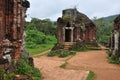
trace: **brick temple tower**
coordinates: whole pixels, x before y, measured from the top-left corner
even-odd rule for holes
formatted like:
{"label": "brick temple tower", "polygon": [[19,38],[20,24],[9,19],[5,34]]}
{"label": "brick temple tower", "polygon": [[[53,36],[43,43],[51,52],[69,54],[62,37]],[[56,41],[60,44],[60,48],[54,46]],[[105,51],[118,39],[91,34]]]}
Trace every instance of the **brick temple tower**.
{"label": "brick temple tower", "polygon": [[84,42],[91,43],[96,41],[96,27],[92,21],[85,15],[77,11],[77,9],[65,9],[67,10],[63,10],[62,15],[62,17],[58,18],[57,23],[57,36],[58,44],[66,46],[64,45],[72,45],[78,41]]}

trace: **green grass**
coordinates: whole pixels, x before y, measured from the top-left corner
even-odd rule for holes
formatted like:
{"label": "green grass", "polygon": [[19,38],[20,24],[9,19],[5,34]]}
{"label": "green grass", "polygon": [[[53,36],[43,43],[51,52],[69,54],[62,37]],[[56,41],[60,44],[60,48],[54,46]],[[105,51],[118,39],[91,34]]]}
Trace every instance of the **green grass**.
{"label": "green grass", "polygon": [[89,71],[89,72],[88,76],[86,80],[95,80],[94,73],[93,71]]}
{"label": "green grass", "polygon": [[66,62],[59,67],[64,69],[65,69],[65,68],[68,63],[69,62],[65,61]]}
{"label": "green grass", "polygon": [[113,57],[112,59],[112,53],[113,55],[112,51],[109,50],[105,53],[107,53],[107,56],[109,63],[114,64],[120,64],[120,57],[114,59]]}
{"label": "green grass", "polygon": [[53,44],[42,44],[38,46],[36,47],[38,48],[29,49],[28,47],[27,49],[30,55],[38,54],[39,53],[50,49],[55,45]]}
{"label": "green grass", "polygon": [[110,57],[108,57],[109,63],[114,64],[120,64],[120,58],[113,59]]}

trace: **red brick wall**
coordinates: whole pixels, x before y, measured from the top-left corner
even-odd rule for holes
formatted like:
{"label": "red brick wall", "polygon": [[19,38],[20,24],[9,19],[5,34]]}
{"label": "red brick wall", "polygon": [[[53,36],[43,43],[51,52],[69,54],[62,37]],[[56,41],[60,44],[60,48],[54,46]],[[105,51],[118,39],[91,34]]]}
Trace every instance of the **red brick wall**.
{"label": "red brick wall", "polygon": [[[0,54],[2,54],[1,52],[4,47],[2,43],[3,40],[7,38],[11,42],[13,47],[14,47],[14,52],[13,50],[14,54],[13,52],[14,56],[12,56],[16,59],[19,59],[20,58],[21,48],[22,43],[19,41],[22,40],[23,36],[25,22],[25,18],[24,15],[25,17],[25,12],[26,8],[24,7],[22,7],[21,3],[20,5],[21,1],[22,0],[0,0]],[[7,36],[7,37],[5,36],[6,34]]]}

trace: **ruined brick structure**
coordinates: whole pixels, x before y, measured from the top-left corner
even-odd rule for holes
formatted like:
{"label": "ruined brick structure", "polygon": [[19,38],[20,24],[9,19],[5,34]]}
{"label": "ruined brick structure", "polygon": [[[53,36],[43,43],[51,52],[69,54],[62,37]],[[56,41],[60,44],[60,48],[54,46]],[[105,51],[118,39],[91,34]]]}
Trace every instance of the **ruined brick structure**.
{"label": "ruined brick structure", "polygon": [[110,46],[110,52],[109,56],[113,58],[113,59],[118,58],[120,57],[120,15],[116,17],[114,21],[114,28],[112,33],[111,33]]}
{"label": "ruined brick structure", "polygon": [[63,13],[62,18],[58,18],[57,23],[57,33],[58,31],[57,35],[57,39],[59,44],[61,45],[65,45],[66,43],[71,44],[78,42],[76,41],[87,42],[94,42],[96,39],[96,27],[92,21],[85,15],[77,11],[77,9],[65,9],[67,10],[63,10],[62,15]]}
{"label": "ruined brick structure", "polygon": [[26,0],[0,0],[0,60],[2,60],[2,58],[7,59],[8,59],[9,62],[12,59],[18,60],[20,57],[21,52],[21,48],[23,44],[22,44],[24,39],[23,37],[25,22],[25,17],[26,15],[25,14],[28,7],[29,9],[29,5],[30,5],[28,1]]}

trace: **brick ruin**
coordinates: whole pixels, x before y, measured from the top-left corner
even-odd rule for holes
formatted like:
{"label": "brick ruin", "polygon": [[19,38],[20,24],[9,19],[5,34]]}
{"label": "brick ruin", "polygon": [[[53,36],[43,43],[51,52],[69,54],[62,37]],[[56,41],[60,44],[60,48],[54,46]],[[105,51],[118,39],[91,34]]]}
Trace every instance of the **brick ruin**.
{"label": "brick ruin", "polygon": [[20,57],[22,49],[24,46],[24,31],[25,21],[26,13],[25,15],[27,8],[31,7],[30,6],[30,3],[26,0],[0,0],[0,64],[1,64],[7,61],[10,62],[12,61],[10,60],[18,60]]}
{"label": "brick ruin", "polygon": [[110,51],[109,56],[114,59],[119,58],[120,56],[120,15],[116,17],[114,21],[114,28],[111,34],[110,44],[109,42],[110,45],[109,44],[110,47]]}
{"label": "brick ruin", "polygon": [[63,10],[62,15],[62,17],[58,18],[57,23],[57,41],[59,45],[67,45],[65,44],[69,45],[72,45],[78,41],[82,42],[91,43],[96,41],[96,27],[92,21],[85,15],[77,11],[77,9],[65,9],[67,10]]}

